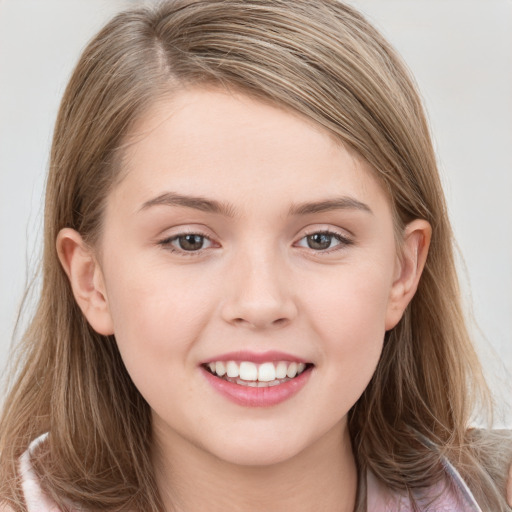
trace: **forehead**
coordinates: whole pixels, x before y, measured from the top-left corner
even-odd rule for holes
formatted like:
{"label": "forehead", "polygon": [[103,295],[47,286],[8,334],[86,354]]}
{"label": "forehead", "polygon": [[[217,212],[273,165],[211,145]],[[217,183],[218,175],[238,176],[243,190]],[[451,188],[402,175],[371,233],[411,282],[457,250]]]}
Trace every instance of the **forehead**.
{"label": "forehead", "polygon": [[230,200],[242,208],[251,204],[251,199],[268,202],[276,198],[278,203],[319,199],[342,192],[354,195],[384,195],[369,164],[354,151],[344,145],[326,130],[303,116],[286,109],[240,94],[212,88],[193,88],[156,101],[138,121],[128,137],[129,142],[123,154],[120,187],[142,202],[170,190],[182,193]]}

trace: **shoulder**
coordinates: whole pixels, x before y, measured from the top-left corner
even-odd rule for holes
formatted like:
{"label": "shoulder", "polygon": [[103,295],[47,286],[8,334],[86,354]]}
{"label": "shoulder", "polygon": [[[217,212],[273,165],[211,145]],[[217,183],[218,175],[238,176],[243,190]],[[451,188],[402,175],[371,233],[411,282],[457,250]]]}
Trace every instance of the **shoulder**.
{"label": "shoulder", "polygon": [[[411,500],[415,502],[417,509],[421,511],[432,510],[439,512],[457,511],[462,512],[482,512],[475,495],[457,470],[448,460],[443,459],[444,473],[444,478],[432,486],[418,490],[411,490],[410,494],[405,492],[393,491],[377,480],[372,473],[368,472],[366,480],[368,510],[375,512],[385,512],[408,511],[412,509]],[[512,432],[508,430],[474,430],[468,431],[467,441],[473,454],[475,464],[483,469],[487,476],[491,478],[500,494],[503,498],[510,486],[508,501],[512,499]],[[510,479],[507,486],[507,477],[510,473]]]}
{"label": "shoulder", "polygon": [[507,503],[512,509],[512,460],[511,463],[509,467],[508,478],[506,488]]}
{"label": "shoulder", "polygon": [[46,435],[43,435],[33,441],[27,450],[23,453],[18,462],[18,466],[22,489],[26,505],[27,512],[61,512],[57,506],[44,492],[41,488],[39,481],[32,466],[31,460],[31,456],[35,449],[46,439]]}
{"label": "shoulder", "polygon": [[[472,473],[473,478],[468,481],[475,496],[486,507],[495,500],[500,502],[506,509],[504,499],[508,501],[509,505],[512,500],[512,454],[512,431],[505,429],[492,430],[491,429],[469,429],[465,438],[470,451],[475,470],[469,470],[468,474]],[[479,510],[469,488],[452,464],[445,460],[445,469],[452,484],[457,493],[465,499],[470,501],[474,500],[476,510]]]}
{"label": "shoulder", "polygon": [[452,473],[447,467],[445,478],[434,485],[417,490],[399,491],[389,489],[369,471],[367,475],[367,510],[374,512],[409,512],[414,509],[423,512],[435,510],[437,512],[482,512],[475,499],[456,471]]}
{"label": "shoulder", "polygon": [[492,479],[501,491],[507,489],[507,477],[512,476],[511,468],[512,464],[512,430],[504,429],[495,430],[473,429],[468,432],[468,440],[472,447],[475,456]]}

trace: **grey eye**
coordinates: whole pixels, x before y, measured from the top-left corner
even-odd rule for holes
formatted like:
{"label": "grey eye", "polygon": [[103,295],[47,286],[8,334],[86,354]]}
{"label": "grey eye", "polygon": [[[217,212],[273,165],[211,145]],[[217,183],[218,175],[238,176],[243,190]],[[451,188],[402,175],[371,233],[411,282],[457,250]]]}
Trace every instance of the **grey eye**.
{"label": "grey eye", "polygon": [[339,249],[352,244],[352,241],[340,234],[333,232],[326,231],[324,232],[320,232],[312,233],[303,237],[296,245],[300,247],[304,247],[319,252],[326,251],[330,249],[334,250]]}
{"label": "grey eye", "polygon": [[307,245],[310,248],[316,250],[324,250],[330,248],[333,241],[339,242],[334,236],[330,234],[324,233],[315,233],[306,237]]}

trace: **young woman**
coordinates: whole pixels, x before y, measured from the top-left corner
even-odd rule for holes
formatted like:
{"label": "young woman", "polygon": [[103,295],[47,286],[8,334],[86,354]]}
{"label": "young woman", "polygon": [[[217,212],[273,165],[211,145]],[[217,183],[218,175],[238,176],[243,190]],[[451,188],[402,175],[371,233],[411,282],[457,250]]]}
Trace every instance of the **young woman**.
{"label": "young woman", "polygon": [[25,338],[19,374],[7,400],[0,428],[0,495],[8,510],[276,511],[507,510],[504,484],[512,446],[508,435],[470,430],[471,413],[488,402],[485,384],[464,323],[452,253],[452,236],[424,112],[408,73],[386,41],[353,9],[333,0],[176,1],[119,14],[86,47],[65,94],[56,124],[46,196],[43,286],[39,307]]}

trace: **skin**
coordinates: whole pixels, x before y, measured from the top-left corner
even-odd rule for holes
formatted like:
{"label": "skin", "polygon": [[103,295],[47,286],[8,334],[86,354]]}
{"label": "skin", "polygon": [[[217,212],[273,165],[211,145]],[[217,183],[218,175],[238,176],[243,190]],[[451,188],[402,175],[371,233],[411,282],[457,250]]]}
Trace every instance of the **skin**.
{"label": "skin", "polygon": [[[415,292],[427,254],[431,231],[428,222],[418,219],[407,225],[397,248],[389,199],[364,160],[307,120],[288,111],[240,95],[212,89],[190,89],[156,103],[137,124],[125,155],[121,179],[108,197],[101,240],[95,249],[87,246],[76,231],[63,229],[56,240],[60,259],[70,279],[77,302],[94,329],[103,334],[114,334],[129,374],[152,408],[155,444],[153,457],[158,485],[168,510],[209,511],[243,510],[352,511],[358,480],[347,427],[347,414],[367,385],[379,360],[385,331],[395,326]],[[308,382],[297,394],[277,406],[252,408],[235,404],[219,394],[207,382],[198,364],[216,355],[237,350],[281,350],[315,364]],[[211,199],[229,205],[229,215],[169,204],[155,204],[153,200],[168,192]],[[290,215],[290,209],[299,204],[340,198],[350,198],[349,207]],[[184,233],[206,236],[202,249],[186,252],[176,237]],[[332,231],[328,250],[310,246],[307,235]]]}

